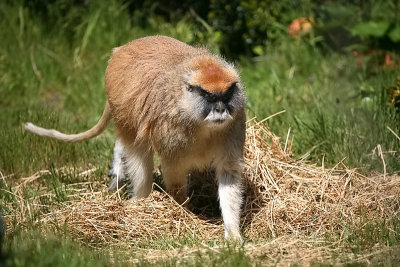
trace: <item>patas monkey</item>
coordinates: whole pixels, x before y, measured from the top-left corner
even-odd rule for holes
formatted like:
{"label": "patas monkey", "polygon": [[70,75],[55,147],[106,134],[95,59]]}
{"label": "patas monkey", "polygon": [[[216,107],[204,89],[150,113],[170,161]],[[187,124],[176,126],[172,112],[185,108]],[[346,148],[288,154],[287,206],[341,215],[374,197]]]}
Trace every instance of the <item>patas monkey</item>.
{"label": "patas monkey", "polygon": [[162,174],[167,190],[179,201],[183,201],[189,171],[214,168],[218,185],[218,193],[225,231],[225,238],[232,240],[241,240],[239,226],[242,197],[241,177],[245,136],[245,94],[238,74],[234,66],[203,48],[193,47],[174,39],[163,36],[153,36],[135,40],[114,50],[105,73],[105,84],[107,95],[107,101],[104,112],[99,121],[94,127],[83,133],[69,135],[53,130],[44,129],[27,122],[25,129],[39,135],[67,142],[77,142],[92,138],[100,134],[113,118],[117,136],[117,140],[114,149],[114,158],[110,173],[114,178],[109,187],[114,189],[126,183],[131,196],[136,199],[148,197],[152,188],[153,174],[153,153],[157,153],[161,159]]}

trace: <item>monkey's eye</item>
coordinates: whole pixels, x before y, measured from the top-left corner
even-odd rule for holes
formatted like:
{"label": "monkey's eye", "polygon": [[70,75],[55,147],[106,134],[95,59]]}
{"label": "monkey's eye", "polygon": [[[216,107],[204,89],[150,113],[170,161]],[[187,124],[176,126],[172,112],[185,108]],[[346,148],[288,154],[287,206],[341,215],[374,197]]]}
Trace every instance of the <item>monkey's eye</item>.
{"label": "monkey's eye", "polygon": [[187,84],[186,89],[187,87],[187,91],[192,92],[193,92],[194,88],[194,86],[189,84]]}

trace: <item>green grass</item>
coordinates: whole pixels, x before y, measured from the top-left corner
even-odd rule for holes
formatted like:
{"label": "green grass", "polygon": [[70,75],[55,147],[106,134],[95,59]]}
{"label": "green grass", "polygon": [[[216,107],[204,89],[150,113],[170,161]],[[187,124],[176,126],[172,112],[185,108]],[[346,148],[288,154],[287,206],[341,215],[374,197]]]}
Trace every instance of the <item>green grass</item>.
{"label": "green grass", "polygon": [[244,248],[237,248],[230,246],[225,246],[217,254],[211,250],[207,250],[190,255],[176,255],[169,259],[158,261],[150,261],[142,255],[134,252],[135,250],[128,251],[117,248],[110,249],[113,253],[112,257],[88,247],[60,234],[56,235],[47,232],[44,237],[43,233],[32,231],[30,232],[18,232],[13,236],[12,241],[6,244],[6,251],[4,255],[0,256],[0,264],[3,263],[7,266],[85,266],[168,266],[238,266],[252,266],[250,258],[245,253]]}
{"label": "green grass", "polygon": [[99,252],[92,251],[75,242],[74,241],[59,235],[55,236],[51,233],[47,233],[46,236],[38,232],[20,232],[13,236],[11,242],[7,242],[5,246],[6,251],[3,257],[3,263],[7,266],[90,266],[110,266],[111,262],[109,258]]}
{"label": "green grass", "polygon": [[[0,115],[0,170],[5,179],[0,179],[0,202],[2,213],[10,215],[4,204],[18,205],[18,198],[7,192],[19,178],[29,176],[40,170],[51,171],[41,176],[39,185],[25,189],[26,198],[37,197],[44,187],[53,195],[40,199],[43,205],[54,202],[61,203],[67,200],[66,185],[80,181],[79,171],[97,167],[92,180],[107,183],[106,172],[111,159],[114,136],[112,126],[101,136],[93,140],[76,144],[66,144],[32,135],[22,130],[22,123],[28,121],[43,126],[67,132],[80,132],[93,126],[101,115],[105,103],[104,74],[111,48],[125,43],[133,39],[152,34],[166,34],[190,43],[197,28],[184,22],[159,24],[155,18],[150,18],[146,29],[139,27],[139,23],[130,17],[125,7],[114,1],[107,2],[97,1],[84,9],[75,7],[66,14],[58,13],[57,1],[49,6],[51,11],[46,17],[37,16],[19,4],[0,4]],[[382,160],[374,150],[379,143],[384,153],[387,172],[400,172],[400,142],[387,130],[387,126],[400,134],[399,114],[389,104],[385,89],[393,83],[399,71],[389,71],[372,74],[366,69],[359,69],[350,53],[333,53],[319,45],[315,45],[313,38],[298,42],[283,36],[281,41],[267,47],[266,54],[256,60],[245,58],[237,62],[247,91],[249,116],[257,115],[260,119],[285,109],[285,113],[268,120],[273,131],[285,140],[289,127],[294,138],[294,151],[296,156],[308,155],[308,161],[332,165],[342,160],[347,166],[361,168],[364,172],[375,170],[383,172]],[[12,235],[7,235],[3,247],[2,261],[11,266],[106,266],[119,264],[108,254],[72,240],[62,229],[51,233],[39,233],[37,224],[40,214],[29,214],[30,220],[24,226],[12,221]],[[348,227],[344,241],[358,254],[376,245],[399,246],[400,219],[382,223],[378,218],[374,221],[366,222],[363,229]],[[164,266],[173,266],[177,263],[192,266],[227,266],[249,266],[257,259],[250,259],[243,250],[235,251],[228,247],[219,253],[207,252],[183,260],[176,258],[156,264]],[[132,244],[131,250],[121,250],[121,265],[128,264],[127,254],[138,249],[160,249],[194,247],[202,242],[188,238],[180,240],[160,240],[155,243]],[[390,266],[399,256],[399,252],[393,251],[391,256],[374,259]],[[137,265],[152,265],[144,259]],[[57,170],[66,166],[72,168],[62,172]],[[210,247],[218,244],[210,241]]]}

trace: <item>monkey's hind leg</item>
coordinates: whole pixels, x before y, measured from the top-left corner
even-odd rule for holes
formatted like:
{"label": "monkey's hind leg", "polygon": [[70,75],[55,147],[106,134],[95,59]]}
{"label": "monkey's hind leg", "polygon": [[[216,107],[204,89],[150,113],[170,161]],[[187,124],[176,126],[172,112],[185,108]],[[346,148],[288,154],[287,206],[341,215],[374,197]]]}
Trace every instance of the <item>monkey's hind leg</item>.
{"label": "monkey's hind leg", "polygon": [[114,148],[114,157],[112,166],[109,175],[114,177],[109,187],[110,190],[120,188],[124,186],[124,190],[130,198],[139,199],[147,197],[151,192],[153,180],[153,169],[154,165],[153,160],[153,153],[149,148],[144,146],[126,147],[118,140],[117,141]]}
{"label": "monkey's hind leg", "polygon": [[139,199],[148,197],[152,189],[154,164],[153,159],[153,153],[149,147],[145,146],[135,146],[133,147],[125,147],[125,159],[126,157],[125,165],[126,179],[129,184],[127,188],[127,192],[129,196],[135,199]]}
{"label": "monkey's hind leg", "polygon": [[118,190],[118,189],[123,187],[124,184],[126,184],[125,166],[125,162],[126,160],[125,156],[124,147],[119,139],[117,139],[115,143],[115,144],[113,152],[113,160],[110,169],[108,173],[108,177],[112,177],[113,179],[110,184],[109,186],[109,190]]}

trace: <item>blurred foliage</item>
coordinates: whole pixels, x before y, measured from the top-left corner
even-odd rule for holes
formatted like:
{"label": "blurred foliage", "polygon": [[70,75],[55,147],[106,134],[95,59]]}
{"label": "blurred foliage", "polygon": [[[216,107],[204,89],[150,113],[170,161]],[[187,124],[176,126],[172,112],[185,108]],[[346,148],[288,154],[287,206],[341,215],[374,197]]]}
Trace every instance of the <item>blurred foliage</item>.
{"label": "blurred foliage", "polygon": [[145,22],[148,17],[157,17],[162,20],[169,21],[174,21],[183,19],[196,26],[196,31],[193,32],[193,43],[206,43],[210,37],[213,42],[221,53],[231,58],[236,58],[241,55],[260,55],[264,53],[265,47],[268,41],[277,40],[279,36],[286,33],[287,25],[300,14],[305,16],[310,14],[311,10],[310,0],[293,1],[291,0],[277,1],[267,0],[263,1],[249,0],[220,0],[198,1],[192,0],[186,1],[182,4],[178,1],[157,1],[157,2],[145,0],[139,1],[127,1],[135,16],[142,16],[140,22]]}
{"label": "blurred foliage", "polygon": [[320,5],[314,6],[313,12],[318,21],[318,29],[320,33],[324,35],[326,43],[337,49],[344,48],[352,49],[356,48],[360,51],[364,52],[370,49],[383,49],[398,50],[400,38],[400,20],[398,15],[400,11],[400,1],[395,0],[359,1],[358,0],[348,1],[340,0],[342,1],[321,1]]}
{"label": "blurred foliage", "polygon": [[[400,0],[353,0],[349,1],[343,0],[284,0],[280,1],[266,0],[213,0],[197,1],[193,0],[183,1],[121,0],[121,8],[129,11],[130,22],[133,26],[158,28],[163,24],[173,24],[185,42],[205,44],[231,58],[236,58],[242,55],[263,55],[268,44],[279,42],[282,35],[286,35],[290,22],[299,17],[308,17],[315,18],[314,25],[315,35],[323,36],[325,41],[322,45],[335,49],[342,49],[349,46],[361,50],[365,50],[371,48],[398,49],[400,40],[400,20],[398,15],[400,11]],[[98,5],[97,1],[61,0],[25,0],[25,6],[42,18],[48,23],[49,30],[57,31],[57,27],[61,27],[73,36],[83,19],[85,14],[94,6]]]}

